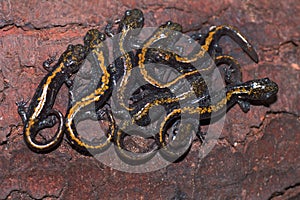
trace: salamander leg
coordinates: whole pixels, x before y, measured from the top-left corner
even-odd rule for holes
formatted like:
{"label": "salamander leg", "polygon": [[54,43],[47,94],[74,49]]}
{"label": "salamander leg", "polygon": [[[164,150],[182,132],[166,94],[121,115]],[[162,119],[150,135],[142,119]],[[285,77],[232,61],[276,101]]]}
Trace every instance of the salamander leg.
{"label": "salamander leg", "polygon": [[114,25],[119,24],[121,20],[119,19],[115,20],[114,22],[110,21],[108,22],[105,28],[105,34],[110,37],[112,37],[116,34],[113,30]]}
{"label": "salamander leg", "polygon": [[20,116],[24,124],[27,120],[26,109],[26,104],[27,104],[29,100],[23,101],[25,100],[21,100],[17,102],[16,103],[16,104],[18,108],[18,113]]}
{"label": "salamander leg", "polygon": [[52,56],[49,56],[49,58],[43,62],[43,65],[44,69],[45,69],[49,72],[53,70],[53,66],[52,65],[56,60],[56,58],[57,54],[56,54]]}
{"label": "salamander leg", "polygon": [[[240,66],[238,62],[232,57],[227,55],[224,55],[216,57],[215,61],[217,66],[224,64],[228,66],[228,68],[224,68],[224,73],[225,83],[228,85],[233,85],[237,84],[242,83],[242,75]],[[248,101],[238,100],[237,102],[243,112],[248,112],[250,108],[250,104]]]}
{"label": "salamander leg", "polygon": [[225,83],[228,84],[237,84],[242,82],[242,77],[241,68],[238,62],[233,57],[226,55],[222,55],[215,58],[215,62],[217,66],[224,65],[228,66],[222,69],[224,69],[224,73]]}

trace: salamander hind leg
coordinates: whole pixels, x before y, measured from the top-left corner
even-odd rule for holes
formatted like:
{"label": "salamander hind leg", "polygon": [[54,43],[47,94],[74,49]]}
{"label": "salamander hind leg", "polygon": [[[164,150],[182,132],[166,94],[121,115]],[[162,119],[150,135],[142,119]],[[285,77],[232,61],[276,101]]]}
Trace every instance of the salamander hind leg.
{"label": "salamander hind leg", "polygon": [[242,82],[242,75],[241,68],[238,62],[233,57],[226,55],[222,55],[215,58],[215,62],[217,66],[223,65],[227,65],[223,69],[225,81],[226,84],[237,84]]}

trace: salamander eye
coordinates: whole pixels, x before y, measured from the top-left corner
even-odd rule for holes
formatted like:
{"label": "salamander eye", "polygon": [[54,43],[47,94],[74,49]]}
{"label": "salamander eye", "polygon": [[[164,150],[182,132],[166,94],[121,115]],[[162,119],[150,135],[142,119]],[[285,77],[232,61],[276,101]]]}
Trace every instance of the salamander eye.
{"label": "salamander eye", "polygon": [[167,21],[166,24],[167,25],[169,26],[173,24],[173,22],[171,21]]}
{"label": "salamander eye", "polygon": [[139,23],[143,22],[144,20],[143,16],[142,18],[141,16],[138,20]]}
{"label": "salamander eye", "polygon": [[75,46],[71,44],[69,46],[68,44],[67,51],[72,51],[73,50]]}
{"label": "salamander eye", "polygon": [[99,35],[99,39],[102,41],[104,41],[106,38],[105,34],[101,33]]}
{"label": "salamander eye", "polygon": [[131,14],[131,10],[127,10],[125,13],[126,16],[130,16]]}
{"label": "salamander eye", "polygon": [[66,60],[65,62],[65,66],[68,67],[69,67],[75,63],[75,62],[72,57],[73,56],[69,56]]}
{"label": "salamander eye", "polygon": [[269,78],[265,78],[264,77],[263,82],[268,83],[270,83],[271,82]]}

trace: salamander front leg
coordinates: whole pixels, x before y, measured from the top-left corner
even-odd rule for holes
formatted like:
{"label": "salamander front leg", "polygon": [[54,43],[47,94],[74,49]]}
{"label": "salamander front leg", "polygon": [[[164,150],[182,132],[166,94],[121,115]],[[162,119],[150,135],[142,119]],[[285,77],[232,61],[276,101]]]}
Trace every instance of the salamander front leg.
{"label": "salamander front leg", "polygon": [[205,141],[205,137],[207,134],[207,132],[205,132],[201,131],[201,126],[199,122],[197,133],[196,131],[196,135],[198,139],[199,139],[201,143],[204,143]]}
{"label": "salamander front leg", "polygon": [[105,27],[105,34],[110,37],[112,37],[116,34],[113,30],[114,25],[119,24],[121,20],[119,19],[115,20],[114,22],[110,21],[109,21]]}
{"label": "salamander front leg", "polygon": [[190,36],[191,39],[190,43],[191,42],[192,44],[193,40],[196,41],[201,45],[204,43],[206,36],[205,34],[199,33],[195,33]]}
{"label": "salamander front leg", "polygon": [[250,103],[248,101],[238,100],[237,101],[238,105],[239,105],[243,112],[245,112],[245,113],[249,111],[250,109]]}
{"label": "salamander front leg", "polygon": [[18,108],[18,113],[20,116],[24,124],[26,122],[28,118],[26,112],[26,104],[27,104],[29,100],[23,101],[25,100],[21,100],[21,101],[16,102],[16,104]]}
{"label": "salamander front leg", "polygon": [[48,72],[52,71],[54,66],[51,65],[56,61],[56,58],[57,54],[56,54],[52,56],[49,56],[49,58],[43,62],[43,66],[45,70],[46,69]]}
{"label": "salamander front leg", "polygon": [[[242,83],[242,75],[241,68],[238,62],[233,57],[226,55],[223,55],[216,57],[215,61],[217,66],[224,64],[228,66],[228,68],[224,68],[224,73],[225,81],[226,85],[234,85]],[[250,103],[247,101],[242,100],[238,100],[237,102],[243,112],[248,112],[250,108]]]}

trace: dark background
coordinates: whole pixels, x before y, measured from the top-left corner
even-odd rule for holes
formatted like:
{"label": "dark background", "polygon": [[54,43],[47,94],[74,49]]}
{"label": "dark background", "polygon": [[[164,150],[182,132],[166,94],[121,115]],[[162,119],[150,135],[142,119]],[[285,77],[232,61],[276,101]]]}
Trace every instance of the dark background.
{"label": "dark background", "polygon": [[[62,1],[5,1],[0,2],[0,170],[0,199],[172,199],[300,199],[300,121],[299,87],[300,73],[300,5],[297,0],[275,1],[264,0],[248,1],[229,0],[181,1],[121,1]],[[88,29],[97,28],[102,31],[108,20],[114,20],[121,17],[126,9],[138,8],[144,11],[145,19],[145,26],[157,26],[168,20],[183,24],[184,32],[207,31],[209,26],[224,24],[235,25],[251,42],[259,53],[260,62],[255,64],[230,40],[224,38],[224,49],[239,60],[242,66],[244,80],[267,77],[278,83],[279,89],[276,102],[269,107],[259,106],[252,106],[250,111],[244,114],[237,105],[228,112],[222,134],[216,146],[203,160],[199,160],[199,141],[194,142],[190,151],[185,159],[158,171],[141,174],[133,174],[118,171],[105,166],[93,158],[84,156],[76,152],[65,142],[56,150],[46,155],[42,155],[31,152],[23,142],[21,120],[17,113],[16,100],[31,98],[39,82],[46,73],[42,66],[43,61],[52,55],[60,55],[66,48],[68,44],[82,43],[82,39]],[[66,106],[67,90],[64,86],[57,99],[57,106],[63,111]]]}

